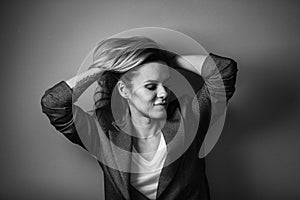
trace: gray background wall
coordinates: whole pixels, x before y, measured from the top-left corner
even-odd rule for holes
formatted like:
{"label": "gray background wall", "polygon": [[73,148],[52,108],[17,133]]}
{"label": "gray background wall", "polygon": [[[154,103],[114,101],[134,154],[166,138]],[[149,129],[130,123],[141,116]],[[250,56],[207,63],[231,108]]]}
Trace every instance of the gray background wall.
{"label": "gray background wall", "polygon": [[85,152],[62,137],[51,127],[47,118],[41,113],[40,99],[45,90],[59,81],[73,76],[86,55],[100,40],[122,31],[137,27],[154,26],[169,28],[180,31],[196,39],[210,52],[233,58],[238,62],[239,72],[237,91],[229,106],[227,121],[223,133],[214,149],[207,157],[207,171],[213,200],[223,199],[264,200],[268,199],[277,200],[281,199],[290,200],[300,198],[299,119],[300,114],[299,95],[299,37],[300,33],[299,22],[299,3],[295,1],[254,1],[190,0],[181,1],[177,0],[152,1],[138,0],[114,1],[1,1],[1,52],[1,137],[0,166],[1,180],[0,199],[103,199],[102,173],[96,161]]}

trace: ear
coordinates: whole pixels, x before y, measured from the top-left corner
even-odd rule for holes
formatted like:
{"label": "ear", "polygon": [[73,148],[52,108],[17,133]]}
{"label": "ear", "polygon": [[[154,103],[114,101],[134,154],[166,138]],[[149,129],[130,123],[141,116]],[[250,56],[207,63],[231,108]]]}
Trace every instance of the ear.
{"label": "ear", "polygon": [[121,80],[120,79],[117,83],[117,85],[119,93],[123,98],[128,99],[129,99],[130,95],[129,89],[127,87],[125,83]]}

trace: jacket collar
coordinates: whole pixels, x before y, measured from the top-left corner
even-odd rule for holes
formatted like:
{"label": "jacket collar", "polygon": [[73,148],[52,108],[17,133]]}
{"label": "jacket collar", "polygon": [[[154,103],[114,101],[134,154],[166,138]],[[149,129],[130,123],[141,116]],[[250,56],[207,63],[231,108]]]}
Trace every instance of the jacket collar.
{"label": "jacket collar", "polygon": [[[117,168],[111,175],[116,183],[118,183],[118,187],[121,192],[126,199],[130,199],[129,191],[130,181],[130,173],[131,166],[132,138],[129,134],[132,126],[128,119],[127,122],[120,127],[116,122],[112,122],[112,128],[108,132],[110,140],[113,144],[111,146],[112,158],[114,163]],[[184,145],[184,129],[181,116],[179,112],[171,119],[167,120],[162,130],[165,140],[167,144],[167,150],[168,154],[164,164],[164,167],[161,172],[158,185],[157,194],[157,198],[159,197],[173,179],[177,170],[179,162],[178,161],[171,163],[178,158],[181,152],[179,147]]]}

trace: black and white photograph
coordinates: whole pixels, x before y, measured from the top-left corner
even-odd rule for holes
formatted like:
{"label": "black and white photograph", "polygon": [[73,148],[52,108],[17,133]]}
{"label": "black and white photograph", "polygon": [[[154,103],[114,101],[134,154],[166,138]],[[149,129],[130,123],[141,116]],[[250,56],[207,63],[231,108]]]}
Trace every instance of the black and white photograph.
{"label": "black and white photograph", "polygon": [[300,85],[297,81],[300,74],[300,66],[297,58],[300,52],[299,2],[295,1],[197,0],[84,0],[48,0],[1,1],[1,69],[2,107],[0,149],[1,200],[204,200],[300,200],[300,125]]}

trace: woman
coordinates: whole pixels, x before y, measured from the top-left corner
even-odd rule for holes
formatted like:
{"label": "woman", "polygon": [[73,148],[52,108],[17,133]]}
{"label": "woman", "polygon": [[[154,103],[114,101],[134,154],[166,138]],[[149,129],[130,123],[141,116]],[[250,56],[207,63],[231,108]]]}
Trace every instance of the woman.
{"label": "woman", "polygon": [[[213,103],[226,104],[233,94],[237,71],[236,64],[233,60],[211,54],[207,57],[201,56],[179,56],[167,51],[162,50],[157,43],[146,37],[132,37],[130,38],[112,38],[100,42],[94,52],[93,63],[88,70],[66,81],[62,81],[46,91],[41,102],[43,111],[49,118],[52,125],[70,140],[88,150],[92,155],[96,156],[104,173],[105,195],[106,199],[120,200],[125,199],[169,199],[209,199],[208,185],[205,173],[205,165],[204,158],[199,158],[199,152],[205,136],[210,125],[218,118],[217,114],[212,116]],[[184,96],[180,97],[173,93],[171,86],[166,86],[174,74],[173,69],[188,77],[198,74],[198,85],[194,87],[196,94],[195,98]],[[98,88],[95,94],[95,113],[89,114],[73,104],[84,91],[96,80],[98,84]],[[213,66],[217,66],[216,70]]]}

